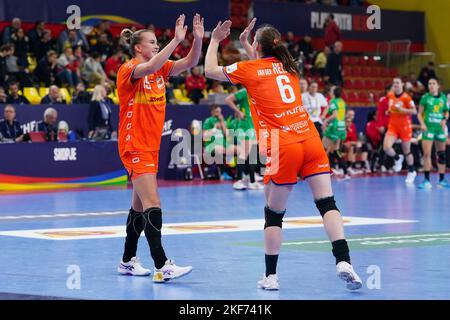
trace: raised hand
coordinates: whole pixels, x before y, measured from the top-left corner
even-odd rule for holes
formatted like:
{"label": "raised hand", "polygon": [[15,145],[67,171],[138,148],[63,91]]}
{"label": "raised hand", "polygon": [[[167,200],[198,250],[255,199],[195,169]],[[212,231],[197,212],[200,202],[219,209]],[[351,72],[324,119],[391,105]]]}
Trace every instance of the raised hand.
{"label": "raised hand", "polygon": [[185,21],[185,15],[183,14],[179,16],[180,17],[176,20],[175,33],[175,40],[179,42],[183,41],[185,38],[185,37],[187,30],[187,26],[184,25]]}
{"label": "raised hand", "polygon": [[247,43],[248,39],[249,36],[251,32],[255,25],[256,21],[256,17],[254,18],[253,18],[249,24],[240,35],[239,38],[241,44],[243,44]]}
{"label": "raised hand", "polygon": [[203,18],[198,14],[196,14],[193,19],[193,31],[194,39],[198,40],[202,40],[204,35],[204,18]]}
{"label": "raised hand", "polygon": [[230,28],[232,23],[230,20],[226,20],[226,21],[222,23],[220,20],[216,27],[212,32],[211,39],[216,41],[219,42],[227,38],[230,33]]}

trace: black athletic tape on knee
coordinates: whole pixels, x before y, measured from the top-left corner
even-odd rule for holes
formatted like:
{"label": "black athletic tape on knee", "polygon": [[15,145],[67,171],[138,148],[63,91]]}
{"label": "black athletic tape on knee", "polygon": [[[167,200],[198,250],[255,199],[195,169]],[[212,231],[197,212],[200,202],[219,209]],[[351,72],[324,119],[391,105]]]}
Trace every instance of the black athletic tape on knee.
{"label": "black athletic tape on knee", "polygon": [[335,210],[339,212],[339,210],[336,205],[335,201],[334,196],[329,196],[331,197],[328,197],[316,200],[315,201],[316,206],[320,213],[322,217],[328,212],[332,210]]}
{"label": "black athletic tape on knee", "polygon": [[266,206],[264,209],[265,213],[265,221],[264,230],[268,227],[274,227],[274,226],[282,228],[282,224],[284,215],[286,211],[285,209],[282,213],[273,210]]}
{"label": "black athletic tape on knee", "polygon": [[145,220],[145,227],[144,229],[152,234],[161,234],[162,222],[162,212],[160,208],[154,207],[148,209],[144,211],[143,215]]}
{"label": "black athletic tape on knee", "polygon": [[446,152],[444,151],[438,151],[437,154],[437,159],[439,164],[446,164]]}

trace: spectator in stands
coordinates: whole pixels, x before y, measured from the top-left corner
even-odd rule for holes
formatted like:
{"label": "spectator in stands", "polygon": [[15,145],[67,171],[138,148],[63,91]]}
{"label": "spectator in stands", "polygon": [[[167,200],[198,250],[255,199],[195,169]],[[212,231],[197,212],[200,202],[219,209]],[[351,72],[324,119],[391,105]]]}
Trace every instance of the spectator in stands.
{"label": "spectator in stands", "polygon": [[405,84],[405,91],[413,98],[414,102],[418,105],[421,97],[425,92],[425,88],[423,84],[419,81],[417,80],[417,76],[414,72],[410,72]]}
{"label": "spectator in stands", "polygon": [[386,131],[388,127],[390,117],[389,110],[389,99],[387,95],[391,90],[391,84],[389,84],[389,85],[385,87],[384,94],[379,100],[377,106],[377,110],[376,115],[378,124],[385,129],[383,130]]}
{"label": "spectator in stands", "polygon": [[81,83],[80,81],[76,87],[72,97],[72,104],[86,104],[90,103],[91,99],[91,97],[90,93],[85,90],[85,86],[82,81]]}
{"label": "spectator in stands", "polygon": [[96,27],[95,26],[88,36],[90,45],[94,46],[97,44],[101,34],[106,34],[107,36],[107,40],[112,43],[113,39],[112,33],[110,31],[110,22],[106,20],[102,20]]}
{"label": "spectator in stands", "polygon": [[[328,112],[328,104],[325,98],[318,90],[318,83],[315,81],[311,81],[308,91],[302,92],[302,101],[309,115],[311,120],[314,124],[319,133],[321,140],[323,136],[322,131],[322,125],[326,115]],[[302,79],[301,81],[307,81]]]}
{"label": "spectator in stands", "polygon": [[240,52],[235,46],[233,42],[231,42],[226,45],[223,48],[221,52],[223,60],[225,65],[230,65],[237,62],[241,60],[241,56]]}
{"label": "spectator in stands", "polygon": [[371,154],[369,158],[371,172],[375,172],[377,168],[377,163],[379,164],[383,163],[383,157],[384,152],[382,146],[383,137],[386,130],[381,123],[377,121],[377,112],[369,112],[365,132],[366,139],[369,146],[370,151],[371,149]]}
{"label": "spectator in stands", "polygon": [[5,57],[6,61],[6,67],[8,75],[16,80],[20,83],[22,87],[30,87],[32,86],[32,82],[29,75],[28,74],[28,70],[18,65],[18,58],[14,55],[15,49],[13,44],[12,43],[9,47],[9,51],[7,52]]}
{"label": "spectator in stands", "polygon": [[342,68],[342,42],[338,41],[334,45],[334,50],[328,55],[327,59],[327,63],[325,73],[325,80],[328,81],[332,84],[340,87],[343,83]]}
{"label": "spectator in stands", "polygon": [[104,98],[107,103],[109,103],[109,105],[114,105],[114,101],[109,96],[113,94],[113,88],[110,81],[106,81],[102,84],[106,91],[106,97]]}
{"label": "spectator in stands", "polygon": [[16,114],[14,106],[8,104],[4,109],[4,119],[0,120],[0,140],[4,141],[19,142],[23,141],[24,135],[23,131],[20,126],[20,123],[16,119]]}
{"label": "spectator in stands", "polygon": [[2,39],[3,44],[6,44],[11,42],[11,37],[20,27],[21,29],[21,21],[18,17],[14,18],[13,17],[12,24],[4,29]]}
{"label": "spectator in stands", "polygon": [[107,93],[105,87],[102,85],[96,85],[93,92],[92,98],[90,104],[88,120],[89,128],[89,133],[88,137],[91,139],[110,139],[113,130],[111,124],[111,116],[112,112],[110,104],[105,100]]}
{"label": "spectator in stands", "polygon": [[113,55],[106,60],[105,67],[105,72],[109,79],[115,82],[117,77],[117,73],[123,61],[124,55],[123,51],[120,47],[118,50],[117,48]]}
{"label": "spectator in stands", "polygon": [[58,116],[57,111],[53,108],[50,107],[45,110],[44,115],[44,121],[42,121],[38,122],[37,127],[39,132],[44,132],[46,137],[46,141],[50,142],[55,141],[57,141],[58,134],[58,130],[56,125],[57,123]]}
{"label": "spectator in stands", "polygon": [[6,84],[7,76],[7,71],[6,58],[10,49],[10,45],[8,44],[4,45],[3,44],[0,48],[0,86],[4,86]]}
{"label": "spectator in stands", "polygon": [[52,85],[49,89],[49,93],[42,99],[41,104],[47,104],[51,105],[56,104],[65,104],[67,103],[65,99],[63,97],[60,90],[56,85]]}
{"label": "spectator in stands", "polygon": [[418,79],[422,84],[428,84],[429,79],[432,78],[436,79],[438,77],[437,76],[434,69],[434,63],[431,61],[429,61],[427,65],[422,68],[419,74]]}
{"label": "spectator in stands", "polygon": [[346,115],[346,125],[347,131],[346,138],[343,144],[344,149],[347,154],[347,163],[348,171],[350,175],[355,175],[364,173],[356,168],[356,157],[358,153],[360,155],[361,167],[365,173],[370,171],[370,166],[367,160],[368,155],[368,151],[366,146],[358,139],[358,133],[354,122],[355,114],[354,110],[348,109]]}
{"label": "spectator in stands", "polygon": [[295,37],[293,32],[289,31],[287,32],[286,41],[286,45],[289,52],[295,60],[299,55],[299,44],[295,41]]}
{"label": "spectator in stands", "polygon": [[55,42],[52,38],[51,34],[51,30],[45,29],[34,47],[33,51],[37,61],[39,61],[46,56],[49,51],[52,50],[56,52],[56,46]]}
{"label": "spectator in stands", "polygon": [[313,46],[312,45],[312,40],[311,36],[307,35],[305,35],[303,39],[299,42],[299,52],[303,52],[303,55],[307,64],[311,64],[313,62],[314,50]]}
{"label": "spectator in stands", "polygon": [[[73,48],[73,52],[76,62],[78,66],[78,69],[84,64],[85,56],[84,54],[81,46],[77,46]],[[81,74],[79,74],[78,77],[81,78]]]}
{"label": "spectator in stands", "polygon": [[330,53],[331,52],[329,47],[325,45],[324,50],[317,54],[314,64],[315,67],[320,76],[320,77],[324,77],[327,63],[327,57]]}
{"label": "spectator in stands", "polygon": [[64,30],[60,35],[58,39],[58,44],[59,52],[63,52],[67,48],[72,48],[75,46],[82,46],[84,51],[89,51],[89,46],[86,38],[83,33],[79,30]]}
{"label": "spectator in stands", "polygon": [[160,42],[161,49],[165,47],[172,39],[172,31],[169,27],[167,30],[166,28],[158,40],[159,44]]}
{"label": "spectator in stands", "polygon": [[30,50],[29,39],[25,34],[23,29],[19,27],[11,36],[11,41],[13,44],[15,48],[15,54],[18,59],[17,62],[18,65],[23,68],[27,68],[28,66],[28,62],[27,55]]}
{"label": "spectator in stands", "polygon": [[174,51],[172,55],[175,60],[178,60],[187,56],[188,52],[189,54],[191,44],[190,44],[189,40],[185,39],[181,42],[181,43]]}
{"label": "spectator in stands", "polygon": [[94,52],[91,56],[86,59],[82,67],[82,77],[86,82],[95,84],[99,84],[104,82],[107,78],[105,73],[101,64],[101,57],[98,52]]}
{"label": "spectator in stands", "polygon": [[29,31],[27,35],[28,35],[31,52],[32,51],[34,52],[36,47],[40,40],[44,32],[45,28],[45,22],[43,21],[37,21],[33,29]]}
{"label": "spectator in stands", "polygon": [[24,104],[31,104],[25,96],[19,94],[19,84],[16,82],[11,82],[9,85],[9,94],[6,101],[9,104],[17,104],[21,105]]}
{"label": "spectator in stands", "polygon": [[302,94],[307,92],[308,88],[308,83],[306,79],[300,79],[299,83],[300,87],[300,90]]}
{"label": "spectator in stands", "polygon": [[40,83],[45,83],[45,86],[48,87],[56,83],[58,73],[57,62],[57,53],[52,50],[47,52],[46,56],[39,61],[37,66],[34,72],[35,79]]}
{"label": "spectator in stands", "polygon": [[102,33],[99,37],[97,42],[93,47],[92,45],[92,50],[93,52],[97,52],[99,53],[101,57],[101,61],[105,61],[107,57],[111,55],[113,50],[112,46],[112,42],[109,41],[108,36],[106,33]]}
{"label": "spectator in stands", "polygon": [[187,95],[195,104],[199,104],[200,99],[204,97],[203,91],[205,90],[206,86],[206,78],[202,75],[199,66],[192,68],[191,73],[191,75],[186,78],[186,85]]}
{"label": "spectator in stands", "polygon": [[325,22],[324,29],[324,35],[325,45],[332,47],[334,46],[335,42],[340,41],[341,39],[341,33],[340,29],[334,20],[334,15],[330,14],[327,18]]}
{"label": "spectator in stands", "polygon": [[6,104],[7,98],[7,94],[6,96],[5,90],[4,88],[0,86],[0,104]]}
{"label": "spectator in stands", "polygon": [[80,78],[80,74],[78,62],[73,53],[73,49],[70,47],[66,47],[64,51],[58,59],[57,63],[60,70],[58,76],[62,84],[67,84],[71,87],[76,86],[78,83]]}
{"label": "spectator in stands", "polygon": [[225,93],[224,88],[220,81],[213,81],[211,87],[212,94],[213,93]]}

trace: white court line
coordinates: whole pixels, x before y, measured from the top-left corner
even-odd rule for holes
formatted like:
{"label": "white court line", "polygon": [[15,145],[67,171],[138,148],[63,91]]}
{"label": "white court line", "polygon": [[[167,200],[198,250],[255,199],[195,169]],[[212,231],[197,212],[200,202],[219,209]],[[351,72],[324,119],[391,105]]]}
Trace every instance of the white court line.
{"label": "white court line", "polygon": [[[70,240],[95,239],[125,237],[125,225],[114,226],[81,227],[71,228],[61,228],[41,229],[23,230],[1,231],[0,235],[39,239],[54,240]],[[204,234],[209,233],[237,232],[246,231],[261,231],[264,224],[264,219],[246,219],[242,220],[205,221],[197,222],[171,223],[164,224],[162,231],[162,235]],[[289,217],[284,219],[283,229],[312,228],[323,227],[322,218],[315,216],[305,216],[303,217]],[[388,224],[411,223],[418,222],[414,220],[384,219],[380,218],[353,217],[345,216],[344,221],[345,226]]]}
{"label": "white court line", "polygon": [[30,215],[5,216],[0,216],[0,221],[3,220],[10,220],[31,219],[54,218],[67,217],[74,217],[97,216],[103,216],[103,215],[107,216],[120,215],[128,213],[128,211],[107,211],[103,212],[97,212],[75,213],[66,213],[52,214]]}

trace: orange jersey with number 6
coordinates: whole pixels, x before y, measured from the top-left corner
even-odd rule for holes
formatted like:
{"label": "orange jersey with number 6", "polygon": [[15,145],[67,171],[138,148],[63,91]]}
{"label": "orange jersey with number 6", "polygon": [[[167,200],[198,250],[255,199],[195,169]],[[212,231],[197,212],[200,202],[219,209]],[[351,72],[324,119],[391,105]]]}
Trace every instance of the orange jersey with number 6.
{"label": "orange jersey with number 6", "polygon": [[268,148],[271,145],[272,135],[277,134],[279,138],[279,145],[281,146],[303,141],[316,136],[319,136],[314,124],[310,121],[309,116],[302,102],[298,76],[289,73],[285,71],[281,62],[277,59],[273,57],[269,57],[255,60],[239,62],[223,68],[225,74],[233,84],[241,84],[247,89],[253,122],[260,141],[262,134],[267,140]]}

